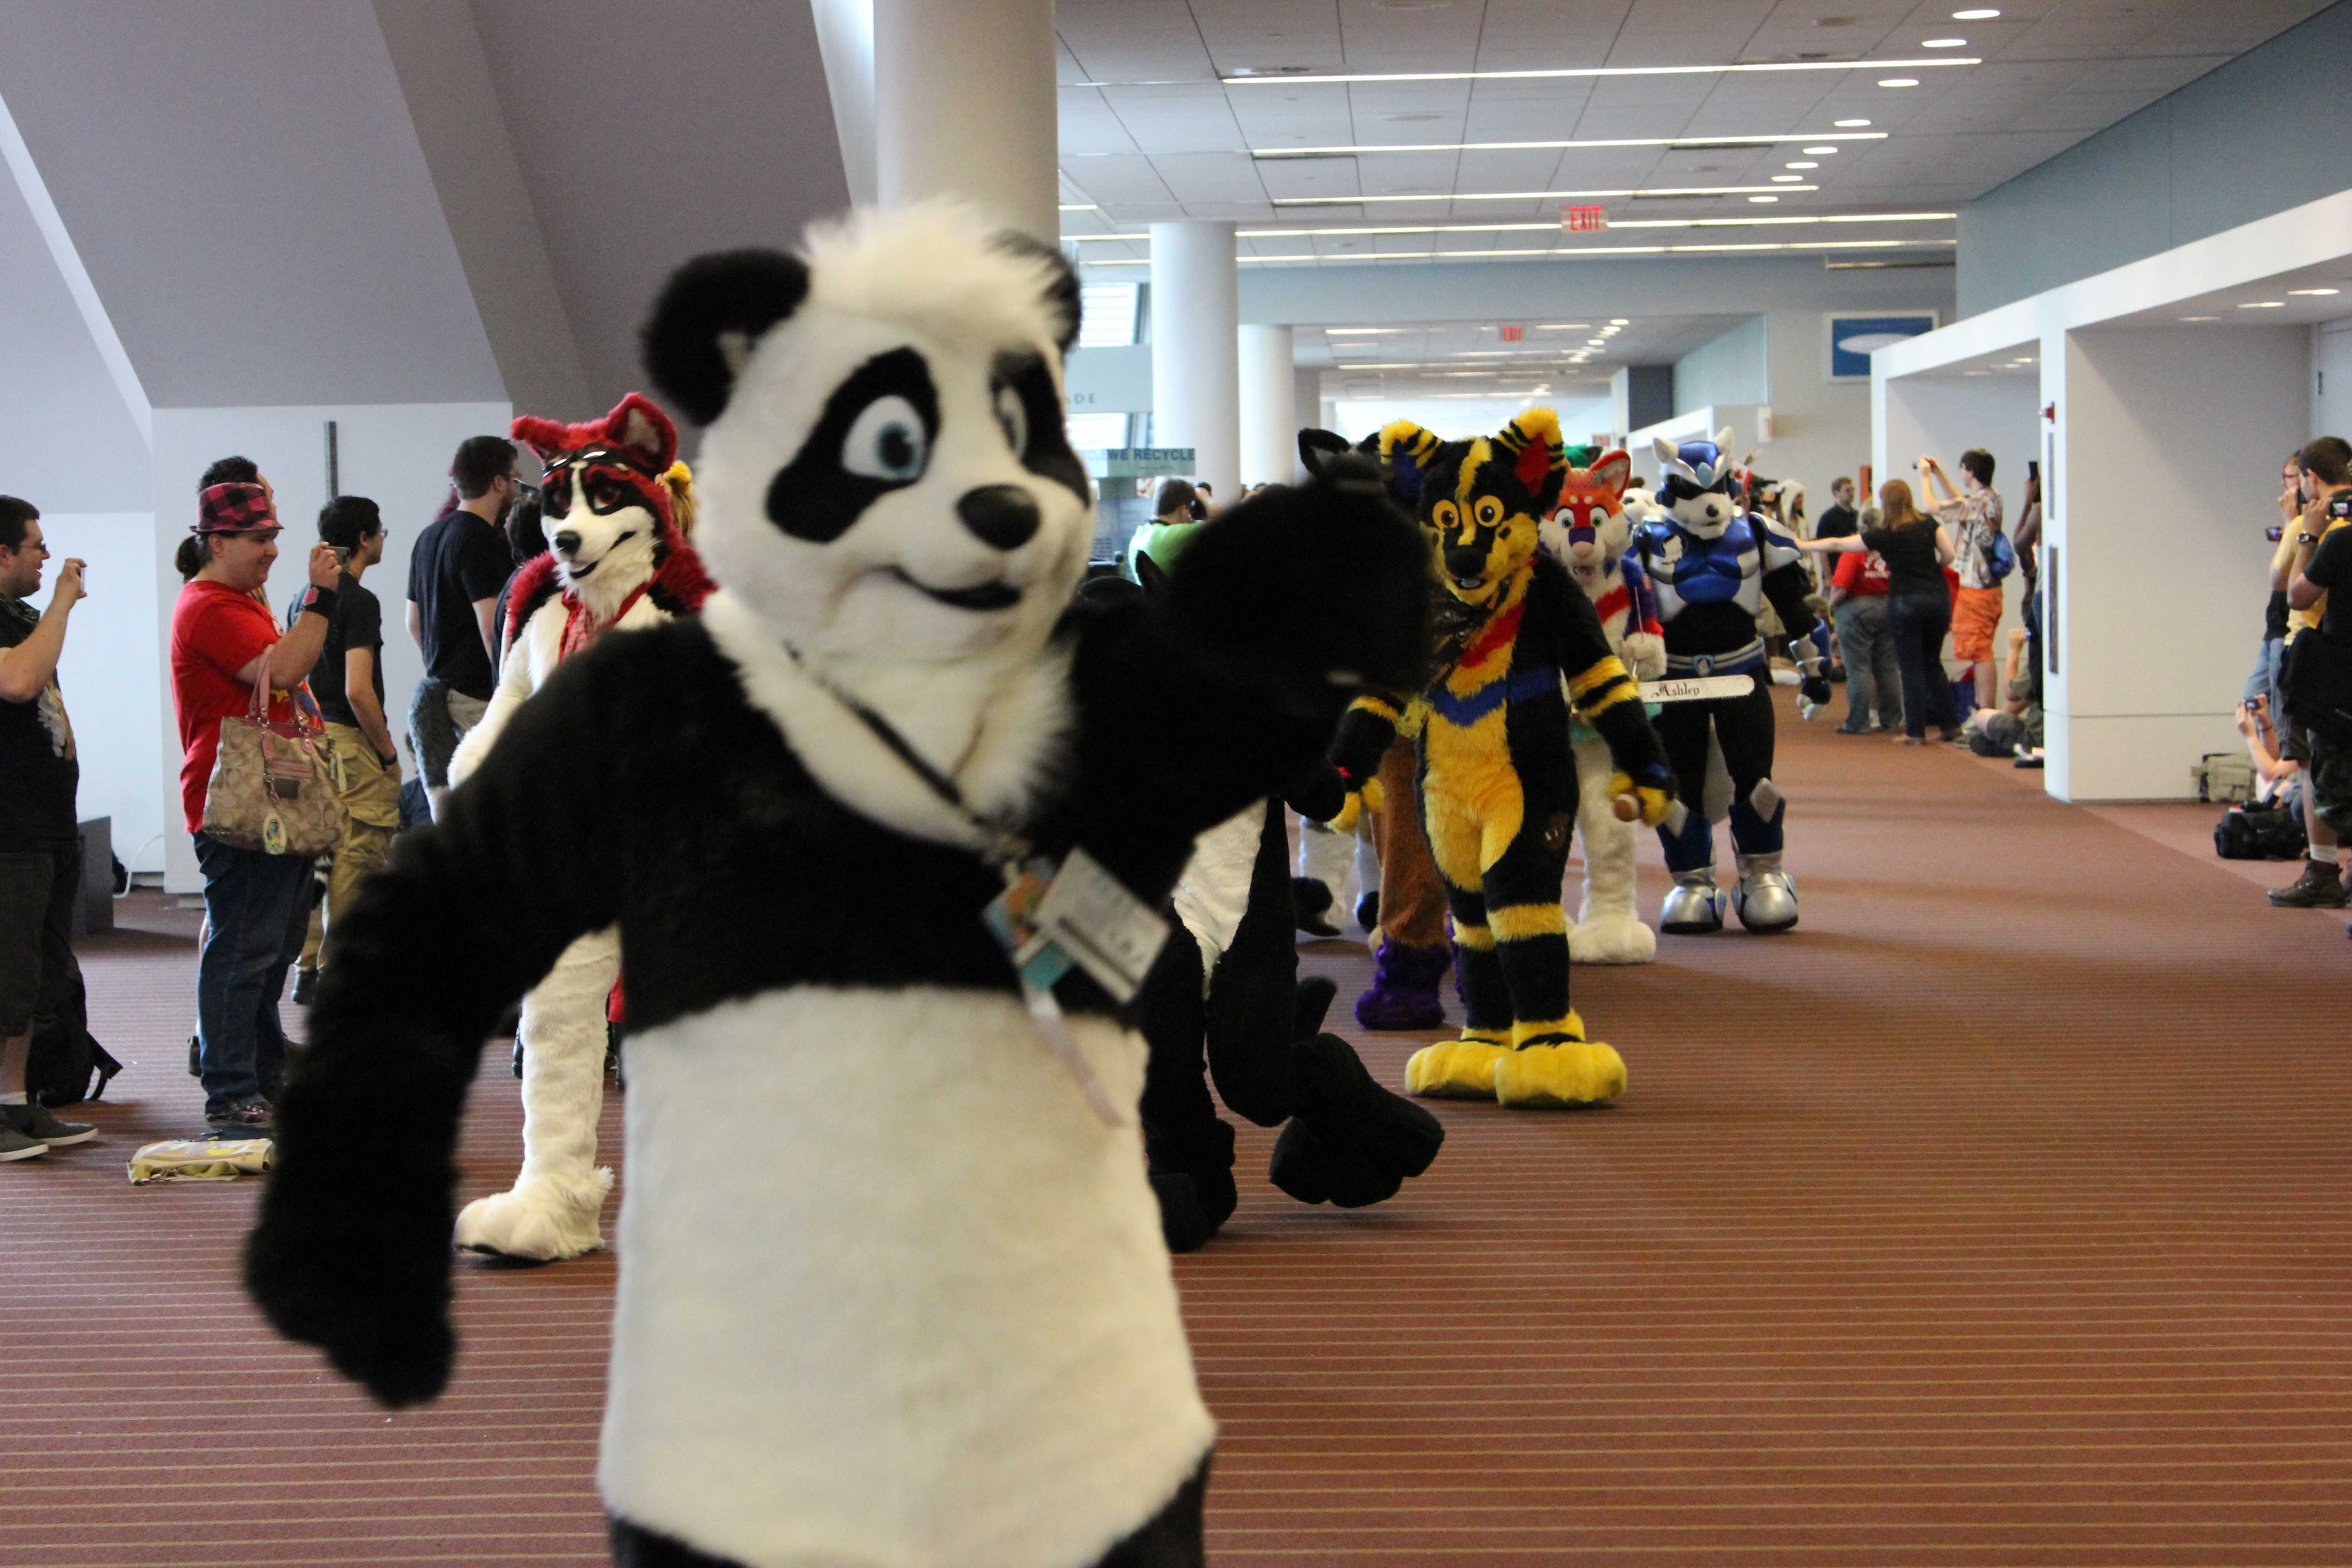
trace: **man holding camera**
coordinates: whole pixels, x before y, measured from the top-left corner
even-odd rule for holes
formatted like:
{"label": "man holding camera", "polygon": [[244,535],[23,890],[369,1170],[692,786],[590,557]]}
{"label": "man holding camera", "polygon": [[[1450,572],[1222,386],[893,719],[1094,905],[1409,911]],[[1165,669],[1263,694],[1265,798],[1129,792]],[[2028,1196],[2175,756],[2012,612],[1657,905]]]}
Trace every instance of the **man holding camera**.
{"label": "man holding camera", "polygon": [[2284,576],[2290,621],[2280,680],[2284,700],[2283,750],[2303,767],[2309,848],[2302,874],[2294,884],[2269,892],[2270,901],[2282,907],[2341,908],[2347,899],[2336,859],[2338,837],[2352,831],[2352,602],[2337,598],[2330,590],[2352,587],[2352,445],[2332,436],[2314,440],[2298,454],[2299,488],[2306,504],[2287,530],[2294,546]]}
{"label": "man holding camera", "polygon": [[383,710],[381,605],[373,592],[362,586],[362,577],[383,558],[387,536],[376,503],[363,497],[340,496],[320,510],[318,526],[321,541],[334,548],[342,567],[325,642],[309,682],[326,728],[342,809],[342,837],[331,858],[323,916],[299,958],[293,1000],[307,1004],[315,987],[323,937],[351,904],[363,878],[383,864],[399,824],[400,761]]}

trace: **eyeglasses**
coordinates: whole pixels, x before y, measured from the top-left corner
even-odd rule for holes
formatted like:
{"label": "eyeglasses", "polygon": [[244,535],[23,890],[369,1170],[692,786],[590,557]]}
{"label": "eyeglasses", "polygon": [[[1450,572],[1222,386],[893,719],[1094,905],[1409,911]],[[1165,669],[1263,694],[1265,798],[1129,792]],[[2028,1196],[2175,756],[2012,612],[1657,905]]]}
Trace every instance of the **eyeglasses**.
{"label": "eyeglasses", "polygon": [[19,544],[12,547],[1,546],[20,553],[37,552],[46,558],[52,552],[45,542],[31,542]]}

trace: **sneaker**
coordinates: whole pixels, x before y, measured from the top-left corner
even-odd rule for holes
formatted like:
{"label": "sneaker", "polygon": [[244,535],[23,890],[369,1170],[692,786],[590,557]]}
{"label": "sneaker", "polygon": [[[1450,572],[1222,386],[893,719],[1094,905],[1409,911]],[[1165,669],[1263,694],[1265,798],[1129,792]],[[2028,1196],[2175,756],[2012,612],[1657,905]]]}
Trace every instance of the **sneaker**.
{"label": "sneaker", "polygon": [[2306,858],[2302,873],[2294,882],[2284,888],[2269,889],[2266,895],[2270,902],[2276,907],[2332,909],[2344,907],[2347,901],[2346,890],[2336,868],[2332,863],[2323,863]]}
{"label": "sneaker", "polygon": [[0,1118],[0,1163],[34,1158],[47,1154],[49,1147],[47,1143],[26,1136],[16,1131],[12,1123]]}
{"label": "sneaker", "polygon": [[298,1006],[308,1006],[313,1002],[319,980],[319,971],[315,969],[297,969],[291,1000]]}
{"label": "sneaker", "polygon": [[58,1118],[45,1106],[29,1104],[0,1106],[0,1115],[16,1132],[28,1139],[53,1147],[80,1143],[94,1137],[98,1130],[94,1125],[68,1122]]}
{"label": "sneaker", "polygon": [[274,1110],[266,1099],[257,1096],[232,1104],[220,1113],[205,1118],[214,1133],[229,1138],[274,1138]]}

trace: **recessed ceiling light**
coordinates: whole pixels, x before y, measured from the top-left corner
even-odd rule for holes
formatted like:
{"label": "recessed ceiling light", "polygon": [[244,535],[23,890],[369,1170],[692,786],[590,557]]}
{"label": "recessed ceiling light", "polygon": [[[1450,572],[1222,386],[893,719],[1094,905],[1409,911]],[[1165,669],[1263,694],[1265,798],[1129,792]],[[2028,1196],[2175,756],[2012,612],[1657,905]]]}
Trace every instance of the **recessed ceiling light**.
{"label": "recessed ceiling light", "polygon": [[2262,309],[2283,308],[2284,300],[2266,300],[2263,301],[2243,302],[2239,305],[2238,309]]}
{"label": "recessed ceiling light", "polygon": [[1957,11],[1953,14],[1953,19],[1963,20],[1985,20],[1998,18],[2002,14],[1998,8],[1970,8]]}
{"label": "recessed ceiling light", "polygon": [[1836,127],[1842,129],[1849,129],[1868,128],[1873,122],[1866,119],[1845,119],[1832,122]]}
{"label": "recessed ceiling light", "polygon": [[1804,147],[1800,150],[1808,159],[1837,154],[1841,150],[1834,146],[1822,145]]}
{"label": "recessed ceiling light", "polygon": [[1784,163],[1785,168],[1805,170],[1815,169],[1820,166],[1817,161],[1799,160]]}
{"label": "recessed ceiling light", "polygon": [[2309,297],[2324,297],[2336,295],[2340,291],[2334,288],[2313,288],[2288,290],[2291,295]]}
{"label": "recessed ceiling light", "polygon": [[1880,79],[1876,84],[1882,88],[1894,89],[1912,88],[1918,85],[1917,79],[1899,78]]}
{"label": "recessed ceiling light", "polygon": [[1924,40],[1922,47],[1931,48],[1950,48],[1966,47],[1968,40],[1960,37],[1946,37]]}
{"label": "recessed ceiling light", "polygon": [[1779,197],[1775,195],[1751,195],[1748,199],[1750,203],[1763,205],[1771,204],[1778,201]]}

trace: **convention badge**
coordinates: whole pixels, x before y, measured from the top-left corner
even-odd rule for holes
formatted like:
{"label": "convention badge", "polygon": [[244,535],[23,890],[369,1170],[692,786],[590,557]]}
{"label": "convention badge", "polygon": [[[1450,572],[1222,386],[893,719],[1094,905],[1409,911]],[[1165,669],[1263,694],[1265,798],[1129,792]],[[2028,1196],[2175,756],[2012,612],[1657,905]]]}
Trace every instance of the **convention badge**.
{"label": "convention badge", "polygon": [[1072,848],[1034,910],[1038,930],[1063,950],[1118,1002],[1126,1003],[1139,991],[1169,936],[1167,923],[1081,848]]}
{"label": "convention badge", "polygon": [[1640,696],[1645,703],[1665,703],[1730,698],[1747,695],[1754,689],[1752,675],[1741,673],[1717,676],[1667,677],[1659,680],[1641,682]]}
{"label": "convention badge", "polygon": [[1012,959],[1021,982],[1024,1002],[1033,1026],[1071,1074],[1094,1113],[1109,1127],[1128,1122],[1075,1038],[1051,987],[1075,966],[1073,958],[1043,926],[1041,910],[1062,868],[1046,857],[1004,863],[1005,889],[982,910],[982,921]]}

